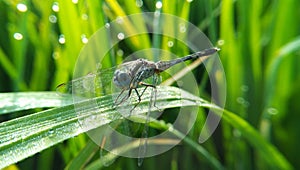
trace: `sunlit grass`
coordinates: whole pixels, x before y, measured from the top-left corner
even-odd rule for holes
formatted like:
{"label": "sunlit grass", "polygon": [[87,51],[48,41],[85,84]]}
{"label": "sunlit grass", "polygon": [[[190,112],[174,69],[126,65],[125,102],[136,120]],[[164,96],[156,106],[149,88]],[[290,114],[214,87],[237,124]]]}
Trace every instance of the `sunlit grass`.
{"label": "sunlit grass", "polygon": [[[300,108],[295,100],[299,98],[298,90],[300,86],[299,33],[300,27],[298,23],[300,2],[296,1],[234,1],[230,0],[216,1],[161,1],[161,7],[153,1],[126,0],[118,1],[111,0],[103,1],[67,1],[63,0],[53,1],[26,1],[27,11],[23,8],[17,8],[17,1],[0,1],[0,81],[0,90],[4,92],[37,91],[53,91],[57,85],[71,79],[78,55],[88,39],[100,28],[121,16],[139,13],[143,11],[172,14],[191,22],[205,32],[214,45],[220,45],[221,50],[219,55],[224,67],[227,81],[227,88],[226,109],[236,114],[228,113],[211,139],[203,144],[192,143],[187,142],[162,155],[144,160],[143,169],[155,169],[159,163],[161,168],[199,167],[204,169],[213,165],[202,158],[193,145],[203,147],[227,169],[259,169],[274,168],[271,164],[275,162],[285,164],[281,155],[268,162],[260,151],[264,149],[271,151],[278,150],[296,169],[300,167],[295,145],[300,139],[299,132],[300,126],[294,121],[300,118],[298,114]],[[26,159],[19,164],[21,169],[36,164],[40,167],[44,165],[56,166],[56,161],[62,163],[59,168],[67,166],[74,167],[74,159],[87,165],[91,162],[97,163],[99,156],[98,151],[92,149],[87,137],[83,134],[48,149],[35,157],[36,162]],[[123,56],[118,53],[108,53],[102,63],[104,67],[111,67],[121,62],[123,57],[131,51],[150,48],[159,48],[170,51],[180,56],[188,54],[189,50],[182,44],[176,43],[174,47],[168,47],[168,37],[144,35],[130,38],[123,44],[116,45],[115,49],[126,49]],[[206,113],[205,109],[200,109],[197,122],[189,136],[188,140],[196,141],[203,125]],[[137,162],[123,158],[119,158],[108,168],[136,168]],[[146,29],[142,18],[134,23],[126,22],[127,33]],[[169,31],[174,31],[176,23],[170,21],[161,24]],[[271,143],[270,148],[257,144],[250,135],[258,136],[262,143]],[[207,82],[198,87],[208,98]],[[250,131],[242,130],[245,121],[255,128]],[[96,156],[82,155],[81,149],[88,150]],[[229,121],[237,116],[239,124],[233,125]],[[0,120],[7,120],[11,118],[9,114],[1,115]],[[158,56],[150,55],[146,57],[152,60],[159,60]],[[61,160],[55,160],[58,149]],[[20,105],[16,110],[24,110]],[[49,103],[48,107],[58,106]],[[35,112],[22,112],[22,115]],[[104,36],[103,41],[108,41]],[[0,109],[5,107],[0,104]]]}

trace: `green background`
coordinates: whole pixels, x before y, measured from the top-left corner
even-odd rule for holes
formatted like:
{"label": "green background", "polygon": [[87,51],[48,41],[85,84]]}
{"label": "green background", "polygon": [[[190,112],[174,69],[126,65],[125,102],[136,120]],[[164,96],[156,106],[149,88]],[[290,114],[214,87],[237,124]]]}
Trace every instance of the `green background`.
{"label": "green background", "polygon": [[[151,12],[166,13],[178,16],[194,24],[206,34],[214,45],[218,46],[222,49],[219,53],[226,75],[227,85],[227,96],[225,109],[231,111],[243,121],[232,120],[235,124],[230,123],[230,117],[224,117],[213,136],[201,146],[226,169],[276,169],[280,167],[267,159],[274,160],[277,153],[281,155],[279,160],[283,160],[283,167],[299,169],[300,165],[297,144],[300,140],[300,108],[298,100],[300,96],[300,60],[299,56],[300,42],[300,2],[296,0],[255,0],[251,1],[241,0],[214,0],[210,1],[198,0],[190,1],[170,0],[160,1],[163,8],[155,8],[158,1],[144,0],[121,0],[117,1],[111,0],[104,1],[92,0],[67,1],[63,0],[53,1],[42,1],[34,0],[30,1],[0,0],[0,92],[54,91],[57,85],[71,79],[75,63],[81,49],[89,37],[108,22],[114,20],[119,16],[143,12]],[[137,167],[137,160],[121,157],[105,169],[153,169],[157,168],[166,169],[197,169],[218,168],[205,158],[193,147],[197,139],[199,129],[203,123],[200,118],[188,138],[193,144],[186,142],[161,155],[145,159],[141,167]],[[85,133],[56,145],[10,166],[10,168],[31,169],[38,169],[69,168],[71,163],[80,160],[86,163],[79,164],[75,167],[91,165],[95,161],[99,161],[99,152],[91,152],[90,159],[80,157],[82,149],[88,149],[90,144]],[[125,47],[129,50],[124,52],[124,56],[141,48],[156,47],[171,51],[181,56],[188,54],[187,49],[179,44],[171,49],[167,46],[166,39],[162,38],[153,41],[142,36],[138,40],[138,45],[131,38],[125,43],[118,44],[114,49]],[[3,122],[37,112],[42,110],[37,109],[25,110],[20,105],[20,111],[0,115],[0,121]],[[261,141],[252,141],[248,134],[254,135],[259,134],[259,138],[277,150],[276,154],[266,155],[258,153],[266,145],[261,145]],[[103,63],[108,67],[121,62],[122,55],[116,54]],[[199,84],[199,90],[204,93],[204,98],[209,97],[206,81]],[[255,131],[242,131],[244,121],[253,127]],[[195,75],[204,69],[200,67],[195,70]],[[200,109],[199,115],[205,115],[205,109]],[[171,30],[173,25],[164,25]],[[4,110],[6,106],[0,105],[0,109]],[[26,5],[26,10],[20,3]]]}

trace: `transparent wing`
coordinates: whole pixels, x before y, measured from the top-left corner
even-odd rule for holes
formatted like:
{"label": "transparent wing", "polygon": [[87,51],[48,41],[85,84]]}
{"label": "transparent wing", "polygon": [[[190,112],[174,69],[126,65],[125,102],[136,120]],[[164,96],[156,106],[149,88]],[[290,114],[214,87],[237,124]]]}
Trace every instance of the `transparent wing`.
{"label": "transparent wing", "polygon": [[126,62],[118,66],[106,69],[104,69],[94,72],[90,73],[85,76],[77,78],[66,83],[61,83],[63,84],[58,85],[56,89],[58,93],[63,94],[72,94],[76,96],[87,97],[93,97],[112,93],[113,87],[112,80],[116,69],[124,70],[128,70],[133,67],[137,64],[137,60],[132,61]]}
{"label": "transparent wing", "polygon": [[71,94],[76,96],[85,97],[93,97],[111,93],[112,78],[116,67],[106,69],[90,73],[85,76],[77,78],[66,83],[61,84],[57,86],[56,91],[61,94]]}
{"label": "transparent wing", "polygon": [[[152,106],[156,107],[155,105],[157,92],[156,88],[151,88],[151,94],[149,103],[148,107],[148,111],[146,117],[145,123],[141,138],[140,139],[139,149],[138,154],[138,166],[141,166],[143,162],[143,160],[146,154],[147,150],[147,145],[149,125],[150,118],[152,111],[151,113],[151,108]],[[153,85],[156,86],[158,85],[159,81],[159,76],[157,75],[153,75]]]}
{"label": "transparent wing", "polygon": [[[105,150],[105,145],[112,145],[110,144],[114,141],[113,140],[110,135],[109,133],[108,136],[104,136],[101,141],[100,149],[99,153],[100,155],[100,159],[103,165],[103,166],[107,167],[111,165],[111,164],[115,162],[117,156],[113,155],[110,151]],[[125,134],[129,133],[128,124],[126,122],[128,121],[121,120],[117,120],[119,121],[112,122],[109,126],[113,127],[113,129],[121,128],[123,132],[127,133]]]}

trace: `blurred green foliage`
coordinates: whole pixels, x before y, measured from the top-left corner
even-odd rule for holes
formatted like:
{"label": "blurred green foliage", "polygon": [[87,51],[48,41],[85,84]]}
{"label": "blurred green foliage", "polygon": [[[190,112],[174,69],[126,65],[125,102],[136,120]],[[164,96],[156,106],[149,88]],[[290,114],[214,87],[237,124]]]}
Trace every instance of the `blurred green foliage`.
{"label": "blurred green foliage", "polygon": [[[300,162],[298,161],[297,144],[300,140],[299,130],[300,110],[298,102],[300,83],[300,35],[300,26],[298,20],[300,16],[300,1],[296,0],[281,1],[265,0],[255,0],[251,1],[239,0],[220,0],[206,1],[202,0],[186,1],[178,1],[164,0],[160,1],[140,0],[72,0],[43,1],[33,0],[1,0],[0,5],[0,91],[5,92],[54,90],[57,85],[71,79],[75,63],[81,49],[89,37],[108,22],[114,20],[119,16],[143,12],[158,12],[172,14],[191,22],[203,30],[213,43],[221,47],[220,57],[224,67],[227,80],[227,95],[226,108],[236,113],[259,131],[264,138],[275,146],[296,169],[300,169]],[[202,145],[228,169],[267,169],[271,168],[257,152],[256,148],[251,147],[241,132],[230,126],[226,122],[222,122],[213,137]],[[21,162],[16,165],[21,169],[63,168],[79,154],[81,149],[85,147],[87,139],[86,135],[80,135]],[[158,166],[163,169],[205,169],[211,166],[186,145],[181,145],[164,154],[145,160],[141,168],[146,169],[154,169]],[[156,42],[150,42],[149,37],[140,37],[138,43],[131,39],[128,51],[133,51],[143,48],[158,47],[163,49],[170,50],[164,43]],[[120,158],[114,163],[106,169],[138,169],[136,161],[128,158]],[[196,141],[200,126],[196,125],[189,136]],[[116,58],[112,57],[105,64],[110,67],[119,62]],[[162,2],[162,8],[156,8],[156,2]],[[205,87],[199,86],[200,90],[205,92]],[[100,158],[97,153],[93,160]],[[199,112],[206,113],[204,109]],[[178,49],[186,49],[179,46]]]}

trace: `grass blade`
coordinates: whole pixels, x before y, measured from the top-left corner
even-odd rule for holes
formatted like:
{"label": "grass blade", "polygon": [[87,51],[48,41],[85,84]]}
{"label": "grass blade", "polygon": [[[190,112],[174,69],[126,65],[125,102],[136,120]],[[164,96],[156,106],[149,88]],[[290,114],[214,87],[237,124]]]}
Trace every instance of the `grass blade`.
{"label": "grass blade", "polygon": [[59,95],[55,92],[16,92],[14,93],[0,93],[0,115],[12,112],[37,108],[41,108],[58,107],[68,105],[72,103],[73,101],[72,96],[68,95],[70,96],[65,95],[63,96]]}
{"label": "grass blade", "polygon": [[[102,126],[113,121],[121,118],[118,112],[111,107],[113,103],[111,95],[96,98],[96,102],[101,102],[103,107],[99,108],[91,105],[89,100],[86,100],[77,104],[83,111],[83,112],[79,114],[75,112],[73,104],[59,108],[51,109],[8,121],[0,124],[0,161],[1,168],[8,166],[54,145],[60,142],[84,132],[88,131],[90,129],[81,129],[78,119],[93,117],[97,123],[90,127],[91,129]],[[276,167],[282,169],[292,169],[292,167],[284,157],[274,146],[269,143],[261,136],[257,130],[244,120],[235,114],[231,112],[222,109],[217,106],[204,101],[202,99],[175,87],[162,87],[164,86],[158,88],[157,105],[166,108],[189,106],[203,106],[203,107],[215,110],[218,115],[223,117],[223,120],[241,132],[241,133],[250,144],[257,150],[271,167]],[[139,109],[131,116],[136,116],[147,111],[147,107],[148,101],[143,101],[138,107]],[[200,146],[188,140],[189,145],[193,147],[200,147]],[[197,149],[201,154],[205,153],[205,150]],[[97,118],[101,118],[103,121],[97,121]],[[219,114],[223,111],[223,115]],[[175,134],[176,130],[172,130]]]}

